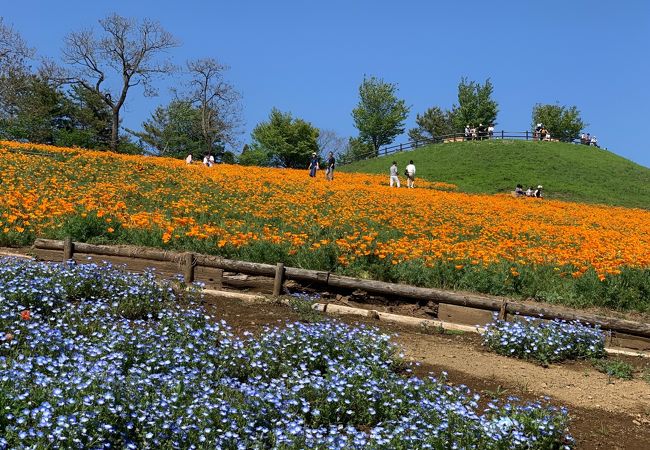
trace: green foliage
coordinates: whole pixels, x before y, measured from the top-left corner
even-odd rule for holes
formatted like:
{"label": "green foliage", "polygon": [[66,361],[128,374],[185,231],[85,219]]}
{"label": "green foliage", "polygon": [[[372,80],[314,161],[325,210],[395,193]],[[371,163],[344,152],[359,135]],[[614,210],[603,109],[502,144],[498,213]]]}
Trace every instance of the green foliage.
{"label": "green foliage", "polygon": [[249,166],[257,166],[266,167],[271,165],[271,159],[269,155],[266,151],[259,149],[252,149],[249,145],[245,145],[241,153],[237,159],[237,162],[242,165]]}
{"label": "green foliage", "polygon": [[291,113],[283,113],[274,107],[269,117],[269,121],[258,124],[251,134],[252,140],[251,151],[256,153],[245,158],[243,153],[241,159],[247,161],[260,159],[267,154],[271,165],[290,168],[304,168],[308,165],[311,154],[319,152],[317,140],[320,131],[304,120],[292,117]]}
{"label": "green foliage", "polygon": [[592,362],[594,366],[599,372],[607,374],[611,378],[615,378],[629,380],[633,378],[634,367],[630,364],[621,360],[610,360],[607,359],[603,360],[595,360]]}
{"label": "green foliage", "polygon": [[[32,142],[71,147],[76,146],[93,149],[103,150],[109,148],[111,131],[111,112],[95,93],[79,86],[74,86],[68,91],[64,91],[39,77],[34,75],[15,73],[0,79],[0,103],[5,111],[5,115],[0,115],[0,136],[6,139],[24,139]],[[122,145],[129,140],[122,140]]]}
{"label": "green foliage", "polygon": [[149,119],[142,124],[143,132],[130,132],[160,155],[178,158],[184,158],[189,154],[198,159],[202,158],[203,142],[201,127],[201,115],[199,110],[186,101],[174,100],[165,107],[161,106],[156,109]]}
{"label": "green foliage", "polygon": [[541,123],[550,132],[551,138],[569,142],[579,137],[579,133],[587,126],[581,119],[580,112],[576,106],[565,106],[557,104],[538,104],[533,106],[532,115],[532,128],[534,129],[537,123]]}
{"label": "green foliage", "polygon": [[408,132],[410,140],[415,141],[429,140],[434,138],[452,134],[460,130],[456,129],[454,124],[455,122],[456,110],[443,110],[437,105],[426,110],[422,115],[417,114],[416,121],[418,127],[412,129]]}
{"label": "green foliage", "polygon": [[8,113],[0,118],[0,134],[6,139],[25,139],[31,142],[44,143],[50,144],[55,142],[54,136],[57,129],[66,128],[70,120],[68,106],[65,96],[60,90],[38,77],[32,75],[16,74],[15,77],[4,78],[2,92],[5,96],[1,101]]}
{"label": "green foliage", "polygon": [[463,76],[458,86],[458,106],[454,108],[453,120],[456,130],[462,130],[466,125],[477,126],[480,124],[487,126],[496,124],[496,120],[498,112],[498,103],[491,98],[493,91],[493,86],[489,78],[485,82],[483,85],[474,81],[469,81]]}
{"label": "green foliage", "polygon": [[555,142],[514,141],[487,140],[481,141],[446,143],[423,147],[416,150],[357,162],[337,169],[346,172],[363,172],[385,174],[393,159],[397,161],[399,167],[404,167],[410,159],[417,160],[418,177],[431,181],[442,181],[455,184],[460,191],[471,193],[510,193],[518,183],[528,186],[544,185],[546,198],[589,203],[597,203],[650,209],[650,169],[643,167],[606,150],[593,147]]}
{"label": "green foliage", "polygon": [[376,155],[380,146],[390,144],[395,137],[404,132],[404,123],[408,115],[410,108],[406,106],[405,101],[397,98],[396,94],[398,89],[396,84],[388,83],[374,77],[364,78],[359,90],[360,102],[352,112],[355,126],[359,131],[359,137],[361,141],[371,144]]}
{"label": "green foliage", "polygon": [[314,323],[323,321],[326,318],[318,311],[314,310],[313,306],[318,300],[307,295],[301,295],[299,296],[291,296],[288,301],[290,308],[299,315],[301,321],[309,323]]}
{"label": "green foliage", "polygon": [[121,227],[119,223],[115,218],[105,216],[99,217],[96,212],[67,216],[57,234],[60,239],[70,237],[75,241],[95,243],[99,243],[108,242],[119,238]]}

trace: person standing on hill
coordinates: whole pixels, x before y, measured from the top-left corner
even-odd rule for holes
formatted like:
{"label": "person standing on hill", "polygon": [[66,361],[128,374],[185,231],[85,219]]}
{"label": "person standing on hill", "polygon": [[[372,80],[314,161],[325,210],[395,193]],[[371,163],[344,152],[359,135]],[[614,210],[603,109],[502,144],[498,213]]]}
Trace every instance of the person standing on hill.
{"label": "person standing on hill", "polygon": [[398,175],[398,171],[397,162],[395,161],[394,160],[390,168],[390,187],[393,187],[394,183],[399,189],[400,185],[400,181]]}
{"label": "person standing on hill", "polygon": [[411,160],[406,168],[404,175],[406,175],[406,185],[409,187],[415,187],[415,165],[413,164],[413,160]]}
{"label": "person standing on hill", "polygon": [[410,188],[414,188],[414,184],[416,169],[412,159],[406,167],[407,185]]}
{"label": "person standing on hill", "polygon": [[333,152],[329,152],[327,163],[326,175],[326,179],[329,181],[333,181],[333,174],[335,166],[335,158],[333,154]]}
{"label": "person standing on hill", "polygon": [[316,177],[316,172],[319,168],[318,158],[316,152],[312,153],[312,157],[308,168],[310,171],[309,177]]}

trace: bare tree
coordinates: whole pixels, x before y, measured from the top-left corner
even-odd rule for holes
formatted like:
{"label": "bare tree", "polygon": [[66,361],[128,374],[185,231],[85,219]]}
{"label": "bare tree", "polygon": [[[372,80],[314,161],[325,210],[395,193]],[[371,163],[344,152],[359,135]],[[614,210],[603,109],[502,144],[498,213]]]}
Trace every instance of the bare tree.
{"label": "bare tree", "polygon": [[327,152],[331,151],[334,155],[339,156],[345,152],[348,144],[348,139],[337,135],[335,131],[326,129],[320,129],[317,141],[320,152],[324,156]]}
{"label": "bare tree", "polygon": [[[133,20],[114,14],[98,21],[103,31],[102,36],[97,37],[91,29],[70,33],[66,38],[63,53],[65,61],[74,67],[75,71],[68,82],[80,84],[90,91],[97,93],[110,108],[112,112],[111,150],[116,151],[118,147],[120,112],[126,100],[129,89],[141,84],[146,96],[155,96],[157,92],[152,83],[156,76],[168,74],[175,69],[167,59],[160,59],[160,54],[178,45],[176,39],[156,22],[145,19],[139,23]],[[114,91],[106,85],[118,86]],[[116,81],[110,79],[111,75],[115,77]]]}
{"label": "bare tree", "polygon": [[13,117],[16,113],[16,106],[20,99],[24,94],[31,80],[29,68],[25,62],[34,56],[34,50],[29,48],[19,33],[16,31],[0,17],[0,119],[7,119]]}
{"label": "bare tree", "polygon": [[204,144],[204,150],[209,153],[213,150],[216,143],[228,144],[235,147],[242,123],[241,119],[240,96],[233,86],[224,80],[223,74],[229,68],[210,58],[187,61],[187,69],[190,75],[190,79],[188,83],[188,100],[200,111],[202,132]]}
{"label": "bare tree", "polygon": [[5,24],[3,17],[0,17],[0,72],[4,72],[11,68],[22,67],[25,59],[32,57],[34,53],[33,49],[29,48],[18,32],[14,31],[12,26]]}

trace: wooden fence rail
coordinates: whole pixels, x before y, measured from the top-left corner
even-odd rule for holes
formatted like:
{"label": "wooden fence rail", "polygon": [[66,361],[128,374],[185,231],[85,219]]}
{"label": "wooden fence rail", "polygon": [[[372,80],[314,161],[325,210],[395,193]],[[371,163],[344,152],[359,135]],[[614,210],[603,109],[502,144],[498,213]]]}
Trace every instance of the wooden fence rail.
{"label": "wooden fence rail", "polygon": [[[456,133],[415,140],[393,145],[381,147],[378,151],[372,151],[366,154],[357,155],[355,160],[360,159],[360,160],[369,159],[380,156],[384,156],[414,149],[428,145],[462,141],[477,140],[501,140],[505,139],[512,140],[539,140],[538,135],[532,131],[510,131],[501,130],[494,131],[492,135],[485,133],[478,136],[467,136],[463,133]],[[342,161],[339,165],[343,165],[347,162]]]}
{"label": "wooden fence rail", "polygon": [[454,305],[498,312],[500,317],[504,318],[509,314],[513,314],[548,319],[575,320],[600,326],[606,330],[625,333],[650,339],[650,324],[592,314],[586,314],[542,305],[518,302],[499,297],[460,293],[439,289],[422,287],[342,276],[330,272],[287,267],[282,264],[274,265],[232,260],[216,256],[199,254],[174,252],[144,247],[96,245],[84,243],[63,241],[44,239],[36,239],[33,247],[37,249],[65,251],[66,259],[72,259],[75,252],[92,255],[121,257],[177,263],[182,269],[187,282],[193,280],[193,267],[200,266],[225,270],[231,272],[275,278],[274,293],[279,293],[279,287],[284,280],[291,280],[316,284],[337,289],[353,290],[360,289],[372,294]]}

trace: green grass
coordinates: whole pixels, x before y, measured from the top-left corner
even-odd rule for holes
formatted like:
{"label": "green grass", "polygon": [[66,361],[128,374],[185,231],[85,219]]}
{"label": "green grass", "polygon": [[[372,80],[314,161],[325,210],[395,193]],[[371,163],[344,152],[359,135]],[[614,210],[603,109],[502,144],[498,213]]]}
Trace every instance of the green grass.
{"label": "green grass", "polygon": [[525,187],[543,185],[546,198],[591,203],[596,203],[650,209],[650,169],[632,162],[609,151],[593,147],[555,142],[543,142],[504,140],[491,140],[440,144],[345,165],[340,170],[350,172],[385,173],[388,181],[388,171],[392,161],[397,160],[401,173],[410,159],[414,160],[417,170],[417,176],[430,181],[441,181],[457,185],[459,191],[470,193],[483,193],[492,194],[512,191],[519,182]]}
{"label": "green grass", "polygon": [[633,373],[634,369],[632,365],[626,362],[619,360],[594,360],[592,363],[599,372],[607,374],[611,378],[617,378],[627,380],[631,380],[633,377]]}

